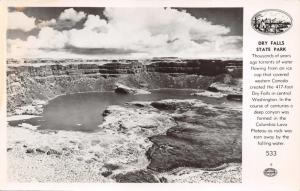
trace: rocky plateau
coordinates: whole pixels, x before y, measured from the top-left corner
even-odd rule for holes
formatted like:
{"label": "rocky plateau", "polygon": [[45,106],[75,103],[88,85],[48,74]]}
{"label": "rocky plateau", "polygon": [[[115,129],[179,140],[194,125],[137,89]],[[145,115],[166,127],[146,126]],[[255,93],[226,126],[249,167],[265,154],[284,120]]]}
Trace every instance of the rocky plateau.
{"label": "rocky plateau", "polygon": [[[184,182],[232,183],[241,182],[242,145],[241,141],[242,131],[242,111],[241,104],[208,104],[199,99],[166,99],[157,101],[134,101],[119,105],[111,105],[103,111],[104,122],[98,126],[97,131],[91,133],[78,131],[52,130],[40,130],[35,125],[23,124],[16,126],[8,125],[7,131],[8,137],[7,150],[8,162],[8,179],[12,182],[136,182],[161,183]],[[10,59],[8,63],[7,78],[7,102],[8,120],[14,120],[19,117],[28,117],[42,114],[44,105],[50,100],[60,95],[79,92],[102,91],[113,91],[117,93],[144,94],[150,93],[151,89],[164,88],[197,89],[196,96],[204,96],[219,99],[225,97],[229,100],[241,101],[242,87],[242,65],[241,61],[163,59],[141,60],[46,60],[16,60]]]}

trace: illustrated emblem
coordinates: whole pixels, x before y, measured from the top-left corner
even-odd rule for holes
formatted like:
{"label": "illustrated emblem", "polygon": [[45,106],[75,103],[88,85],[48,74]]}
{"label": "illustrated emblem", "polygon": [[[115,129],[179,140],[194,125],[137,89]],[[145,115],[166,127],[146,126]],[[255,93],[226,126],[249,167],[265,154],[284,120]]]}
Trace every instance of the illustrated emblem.
{"label": "illustrated emblem", "polygon": [[272,168],[266,168],[263,172],[265,176],[269,177],[273,177],[277,175],[278,171],[276,169]]}
{"label": "illustrated emblem", "polygon": [[258,32],[264,34],[271,35],[275,35],[283,33],[289,30],[292,26],[292,17],[287,13],[281,10],[275,9],[266,9],[255,14],[252,18],[251,23],[253,28]]}

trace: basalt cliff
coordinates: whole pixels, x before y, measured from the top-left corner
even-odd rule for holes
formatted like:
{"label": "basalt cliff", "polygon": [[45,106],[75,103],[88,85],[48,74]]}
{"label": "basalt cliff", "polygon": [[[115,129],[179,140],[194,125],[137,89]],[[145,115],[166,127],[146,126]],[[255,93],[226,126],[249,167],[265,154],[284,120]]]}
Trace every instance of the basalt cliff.
{"label": "basalt cliff", "polygon": [[49,100],[59,95],[79,92],[100,91],[112,91],[116,83],[121,83],[131,87],[145,89],[170,88],[179,88],[206,89],[213,83],[218,82],[233,85],[239,85],[239,80],[242,76],[242,61],[234,60],[217,60],[189,59],[163,58],[155,58],[146,60],[93,60],[71,59],[62,59],[58,60],[48,59],[24,59],[20,60],[12,59],[7,59],[7,106],[8,112],[13,112],[18,107],[30,104],[35,100]]}

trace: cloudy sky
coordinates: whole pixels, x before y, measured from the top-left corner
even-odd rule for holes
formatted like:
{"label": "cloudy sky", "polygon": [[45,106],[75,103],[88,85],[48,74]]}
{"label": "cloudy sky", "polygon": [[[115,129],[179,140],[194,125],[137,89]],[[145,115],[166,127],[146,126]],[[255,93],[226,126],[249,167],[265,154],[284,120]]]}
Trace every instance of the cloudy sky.
{"label": "cloudy sky", "polygon": [[197,58],[222,57],[241,57],[242,49],[242,17],[243,13],[241,8],[76,8],[57,8],[53,7],[49,8],[36,8],[9,8],[8,18],[7,39],[7,45],[8,57],[70,58],[74,58],[78,57],[85,58],[115,58],[152,57],[169,56]]}

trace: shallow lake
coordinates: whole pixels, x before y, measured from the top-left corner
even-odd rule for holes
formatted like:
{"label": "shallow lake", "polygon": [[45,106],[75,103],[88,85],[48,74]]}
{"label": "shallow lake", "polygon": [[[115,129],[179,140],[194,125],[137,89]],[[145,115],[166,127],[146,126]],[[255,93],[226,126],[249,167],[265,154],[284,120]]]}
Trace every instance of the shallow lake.
{"label": "shallow lake", "polygon": [[[12,121],[9,125],[16,126],[21,123],[28,123],[32,125],[38,125],[40,129],[64,130],[83,131],[92,131],[97,130],[98,126],[103,122],[102,112],[110,105],[121,105],[131,101],[155,101],[165,99],[200,99],[204,102],[217,105],[226,102],[230,102],[225,99],[227,98],[220,99],[197,96],[192,96],[191,93],[196,91],[190,90],[166,89],[162,89],[158,90],[152,90],[151,94],[143,95],[119,94],[112,92],[94,92],[63,95],[49,101],[48,105],[45,106],[42,117],[29,119],[30,120]],[[234,104],[242,104],[240,103],[233,103]]]}

